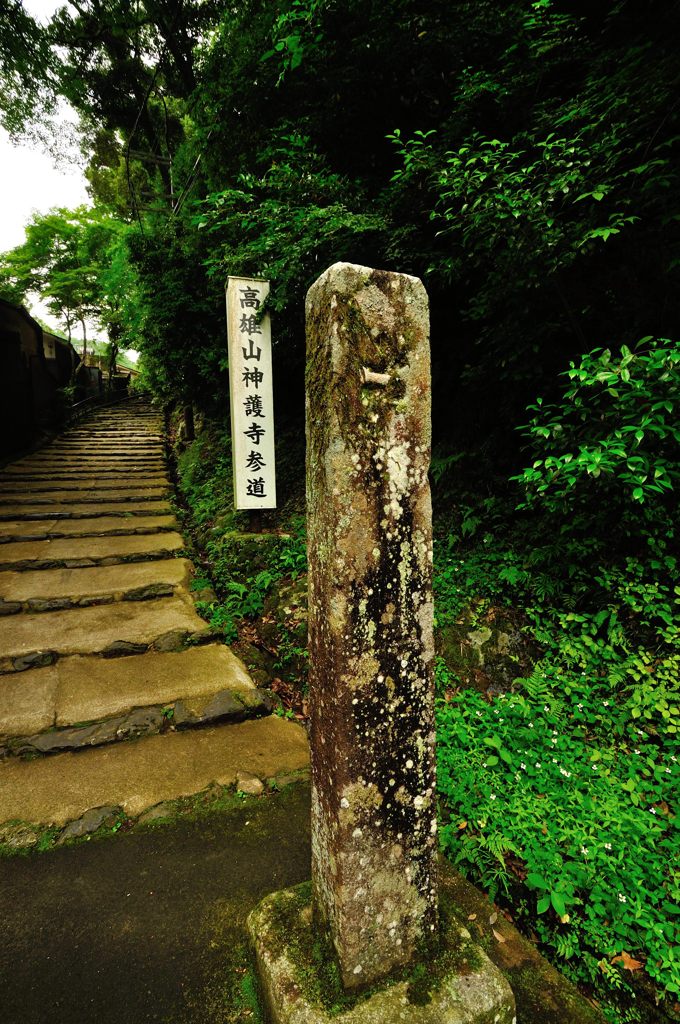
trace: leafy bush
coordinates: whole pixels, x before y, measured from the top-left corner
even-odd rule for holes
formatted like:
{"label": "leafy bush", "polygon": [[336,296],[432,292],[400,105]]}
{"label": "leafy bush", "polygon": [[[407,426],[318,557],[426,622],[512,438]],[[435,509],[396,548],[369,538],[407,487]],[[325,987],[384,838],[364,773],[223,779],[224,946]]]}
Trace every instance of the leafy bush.
{"label": "leafy bush", "polygon": [[[593,537],[581,549],[575,524],[551,511],[517,514],[493,501],[459,506],[449,541],[435,546],[435,589],[438,623],[450,623],[479,598],[525,608],[531,636],[544,653],[529,677],[515,680],[513,690],[492,701],[469,689],[441,661],[437,668],[439,785],[444,811],[441,839],[448,856],[471,878],[506,900],[566,972],[605,991],[642,971],[671,996],[680,993],[680,839],[675,806],[680,778],[680,589],[676,582],[676,560],[660,536],[643,531],[640,558],[625,552],[607,536]],[[652,523],[672,538],[672,522],[656,518]],[[462,524],[479,520],[466,539]]]}
{"label": "leafy bush", "polygon": [[565,375],[570,383],[559,404],[544,404],[540,398],[530,409],[536,414],[525,429],[537,459],[516,479],[526,487],[529,500],[540,499],[551,507],[569,500],[577,489],[597,480],[600,492],[637,502],[656,500],[680,482],[680,344],[646,337],[641,340],[634,351],[623,345],[617,357],[608,349],[597,349],[584,356],[578,366],[574,362]]}

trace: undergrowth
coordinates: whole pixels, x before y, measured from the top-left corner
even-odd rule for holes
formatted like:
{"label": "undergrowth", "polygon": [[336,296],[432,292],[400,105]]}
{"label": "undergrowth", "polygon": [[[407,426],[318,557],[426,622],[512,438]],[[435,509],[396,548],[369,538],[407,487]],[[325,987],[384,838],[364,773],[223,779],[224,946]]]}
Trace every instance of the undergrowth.
{"label": "undergrowth", "polygon": [[435,550],[435,589],[438,624],[451,623],[479,599],[524,610],[527,634],[543,653],[528,677],[516,679],[511,691],[491,699],[467,688],[441,658],[438,665],[438,771],[443,810],[441,841],[448,856],[464,874],[507,903],[564,972],[602,997],[610,1020],[618,1022],[623,1011],[611,991],[626,989],[626,1021],[644,1020],[633,999],[646,975],[669,1008],[680,993],[680,842],[675,807],[680,779],[679,745],[680,612],[671,517],[651,512],[597,527],[585,511],[562,521],[555,512],[515,512],[515,501],[489,500],[459,504],[447,522],[440,522]]}
{"label": "undergrowth", "polygon": [[267,595],[283,578],[295,579],[306,570],[304,519],[300,511],[300,482],[292,454],[297,449],[294,444],[281,443],[277,463],[279,490],[285,495],[282,508],[263,513],[264,536],[254,535],[250,546],[244,538],[250,528],[247,513],[234,511],[231,462],[231,442],[226,426],[208,422],[195,439],[178,457],[178,485],[187,507],[186,526],[195,536],[202,558],[204,573],[195,578],[193,585],[195,592],[214,587],[218,600],[196,602],[199,613],[230,643],[236,640],[240,622],[257,618],[262,613]]}

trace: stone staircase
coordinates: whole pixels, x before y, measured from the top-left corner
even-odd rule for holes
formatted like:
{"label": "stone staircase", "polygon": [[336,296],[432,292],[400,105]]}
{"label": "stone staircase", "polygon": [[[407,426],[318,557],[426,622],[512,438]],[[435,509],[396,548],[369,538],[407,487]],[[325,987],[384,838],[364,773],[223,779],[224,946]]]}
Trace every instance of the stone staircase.
{"label": "stone staircase", "polygon": [[190,591],[192,569],[171,506],[160,416],[147,403],[135,398],[111,408],[102,409],[40,451],[7,466],[0,475],[0,820],[62,825],[96,806],[115,805],[134,815],[157,802],[196,792],[212,782],[230,784],[242,770],[265,778],[306,765],[306,739],[299,727],[269,715],[268,697],[255,687],[244,666],[196,613]]}

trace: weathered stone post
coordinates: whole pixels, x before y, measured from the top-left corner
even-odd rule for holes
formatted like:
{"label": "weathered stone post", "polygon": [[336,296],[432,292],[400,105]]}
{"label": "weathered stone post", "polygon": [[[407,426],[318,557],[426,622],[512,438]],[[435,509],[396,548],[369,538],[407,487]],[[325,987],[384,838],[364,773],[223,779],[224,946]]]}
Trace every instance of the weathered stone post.
{"label": "weathered stone post", "polygon": [[424,287],[417,278],[340,263],[330,268],[310,289],[307,300],[307,466],[312,804],[312,880],[316,914],[330,927],[345,987],[364,986],[409,960],[437,928],[432,592],[431,588],[432,532],[428,471],[430,458],[430,375],[428,303]]}
{"label": "weathered stone post", "polygon": [[514,999],[508,985],[458,919],[448,894],[440,929],[436,856],[431,502],[427,477],[430,455],[430,375],[428,303],[420,280],[340,262],[327,270],[309,290],[307,301],[307,459],[312,800],[312,888],[305,885],[268,895],[247,919],[271,1024],[514,1024]]}

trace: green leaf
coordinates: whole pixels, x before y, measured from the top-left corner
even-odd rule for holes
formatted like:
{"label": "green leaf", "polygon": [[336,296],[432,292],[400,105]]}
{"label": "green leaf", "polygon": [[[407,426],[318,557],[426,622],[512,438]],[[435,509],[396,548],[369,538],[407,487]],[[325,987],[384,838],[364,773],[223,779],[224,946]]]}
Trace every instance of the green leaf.
{"label": "green leaf", "polygon": [[539,889],[547,890],[549,886],[545,879],[539,874],[534,872],[530,872],[526,879],[530,886]]}
{"label": "green leaf", "polygon": [[563,896],[559,892],[551,891],[550,896],[550,901],[554,909],[558,916],[563,917],[566,912],[566,908]]}

